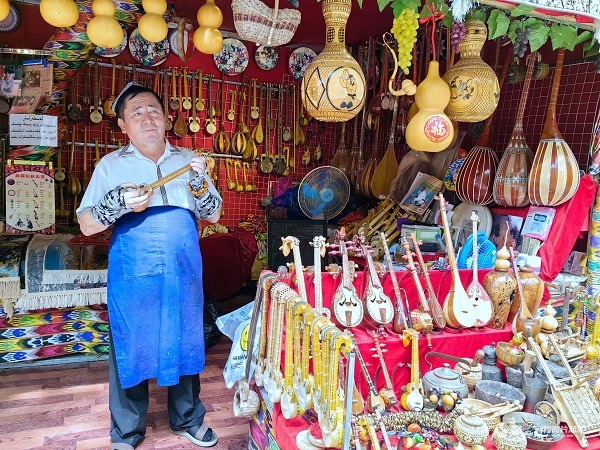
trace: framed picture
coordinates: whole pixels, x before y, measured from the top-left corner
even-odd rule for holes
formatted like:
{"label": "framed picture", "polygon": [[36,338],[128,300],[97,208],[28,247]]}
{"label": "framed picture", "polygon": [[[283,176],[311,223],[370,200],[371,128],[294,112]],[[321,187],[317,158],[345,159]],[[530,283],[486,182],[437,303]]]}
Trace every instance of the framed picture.
{"label": "framed picture", "polygon": [[510,230],[508,234],[506,245],[507,248],[513,247],[517,251],[521,252],[523,239],[522,240],[521,229],[524,222],[524,218],[517,216],[499,214],[495,214],[493,219],[492,230],[489,238],[495,245],[497,249],[501,248],[504,244],[507,229]]}
{"label": "framed picture", "polygon": [[420,172],[419,172],[405,197],[403,199],[400,205],[405,211],[411,212],[421,217],[427,210],[441,189],[443,184],[442,181],[430,175]]}

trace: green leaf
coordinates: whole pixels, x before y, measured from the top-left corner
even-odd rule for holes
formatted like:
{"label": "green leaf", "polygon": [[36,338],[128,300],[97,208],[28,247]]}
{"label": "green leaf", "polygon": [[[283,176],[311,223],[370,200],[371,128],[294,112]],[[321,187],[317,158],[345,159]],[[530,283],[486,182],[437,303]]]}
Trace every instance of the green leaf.
{"label": "green leaf", "polygon": [[477,9],[472,11],[472,15],[473,19],[483,21],[481,22],[485,22],[487,18],[486,12],[484,10],[480,9]]}
{"label": "green leaf", "polygon": [[575,46],[576,45],[577,45],[588,40],[592,35],[593,34],[589,31],[583,31],[582,34],[578,35],[576,38]]}
{"label": "green leaf", "polygon": [[[536,51],[543,46],[548,39],[550,28],[542,22],[535,19],[527,19],[524,26],[531,25],[532,29],[530,33],[529,43],[531,51]],[[528,23],[531,20],[535,22]]]}
{"label": "green leaf", "polygon": [[362,9],[363,1],[364,0],[357,0],[357,2],[360,8]]}
{"label": "green leaf", "polygon": [[421,0],[404,0],[406,7],[406,8],[414,11],[418,9],[421,5]]}
{"label": "green leaf", "polygon": [[573,26],[555,24],[551,27],[550,32],[550,37],[552,44],[553,50],[560,48],[566,48],[572,52],[577,42],[577,31]]}
{"label": "green leaf", "polygon": [[583,51],[586,52],[593,48],[594,44],[596,44],[596,39],[593,37],[590,41],[585,43],[583,47]]}
{"label": "green leaf", "polygon": [[377,0],[377,2],[379,7],[380,13],[390,2],[390,0]]}
{"label": "green leaf", "polygon": [[488,39],[490,40],[495,39],[502,36],[506,34],[509,28],[510,20],[502,10],[494,9],[491,13],[489,18],[487,22],[488,26]]}
{"label": "green leaf", "polygon": [[393,0],[391,3],[392,10],[393,8],[394,17],[398,17],[404,9],[417,10],[421,5],[421,0]]}
{"label": "green leaf", "polygon": [[[597,44],[595,39],[592,39],[589,44],[585,45],[584,46],[584,56],[587,57],[592,57],[598,55],[600,52],[600,46]],[[586,50],[586,46],[588,47]]]}
{"label": "green leaf", "polygon": [[444,17],[442,20],[442,22],[447,28],[451,30],[452,29],[454,20],[452,15],[451,12],[448,12]]}
{"label": "green leaf", "polygon": [[520,5],[511,12],[511,16],[515,18],[521,16],[526,15],[535,9],[535,7],[533,7],[525,5]]}

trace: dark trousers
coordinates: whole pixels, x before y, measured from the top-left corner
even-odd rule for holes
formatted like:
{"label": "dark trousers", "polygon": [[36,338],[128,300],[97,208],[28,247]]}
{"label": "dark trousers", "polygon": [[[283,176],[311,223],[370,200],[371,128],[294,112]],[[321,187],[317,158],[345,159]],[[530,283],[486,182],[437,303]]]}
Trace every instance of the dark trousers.
{"label": "dark trousers", "polygon": [[[113,443],[121,442],[136,446],[140,444],[144,438],[146,429],[145,424],[149,401],[148,388],[148,381],[146,380],[135,386],[127,389],[123,389],[119,380],[113,346],[111,344],[109,355],[109,406],[111,414],[111,439]],[[178,385],[168,386],[168,412],[170,427],[174,430],[185,430],[194,426],[200,426],[203,422],[206,410],[199,397],[200,391],[200,385],[199,374],[194,375],[181,376]]]}

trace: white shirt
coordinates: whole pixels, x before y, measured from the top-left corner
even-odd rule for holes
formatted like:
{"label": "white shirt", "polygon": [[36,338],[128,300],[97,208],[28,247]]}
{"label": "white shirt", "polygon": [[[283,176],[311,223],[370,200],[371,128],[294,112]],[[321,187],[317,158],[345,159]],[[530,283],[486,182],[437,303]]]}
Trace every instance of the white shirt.
{"label": "white shirt", "polygon": [[[124,183],[129,182],[139,186],[151,183],[184,166],[189,163],[195,154],[192,150],[173,146],[167,140],[165,150],[156,163],[141,154],[137,148],[131,143],[120,149],[104,156],[96,167],[77,211],[77,217],[91,209],[107,192]],[[148,207],[169,205],[185,208],[195,213],[197,212],[195,201],[188,188],[188,183],[194,172],[190,171],[155,190],[149,200]],[[207,175],[209,186],[209,191],[220,198],[217,191]],[[130,210],[123,210],[122,216]]]}

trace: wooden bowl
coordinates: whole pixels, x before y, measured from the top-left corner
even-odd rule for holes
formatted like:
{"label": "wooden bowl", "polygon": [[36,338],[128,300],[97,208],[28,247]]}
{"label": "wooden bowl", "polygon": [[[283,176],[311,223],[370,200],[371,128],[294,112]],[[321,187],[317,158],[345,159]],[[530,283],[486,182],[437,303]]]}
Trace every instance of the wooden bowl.
{"label": "wooden bowl", "polygon": [[499,342],[496,346],[496,354],[499,361],[505,366],[512,366],[520,364],[523,360],[525,355],[524,351],[520,347],[504,342]]}
{"label": "wooden bowl", "polygon": [[[462,400],[461,404],[457,404],[456,408],[461,409],[466,411],[469,410],[478,415],[480,415],[476,413],[481,410],[489,408],[494,405],[484,401],[471,398],[467,398]],[[495,429],[496,425],[500,422],[500,417],[490,417],[485,415],[480,416],[487,425],[491,433]]]}
{"label": "wooden bowl", "polygon": [[527,438],[527,448],[534,450],[545,450],[549,449],[557,442],[564,438],[564,434],[560,426],[549,420],[543,417],[533,414],[521,412],[513,412],[504,416],[502,420],[506,422],[512,417],[521,428],[526,428],[527,424],[536,428],[539,427],[543,427],[551,431],[552,435],[552,440],[548,441],[543,441],[532,438],[525,429],[524,431]]}

